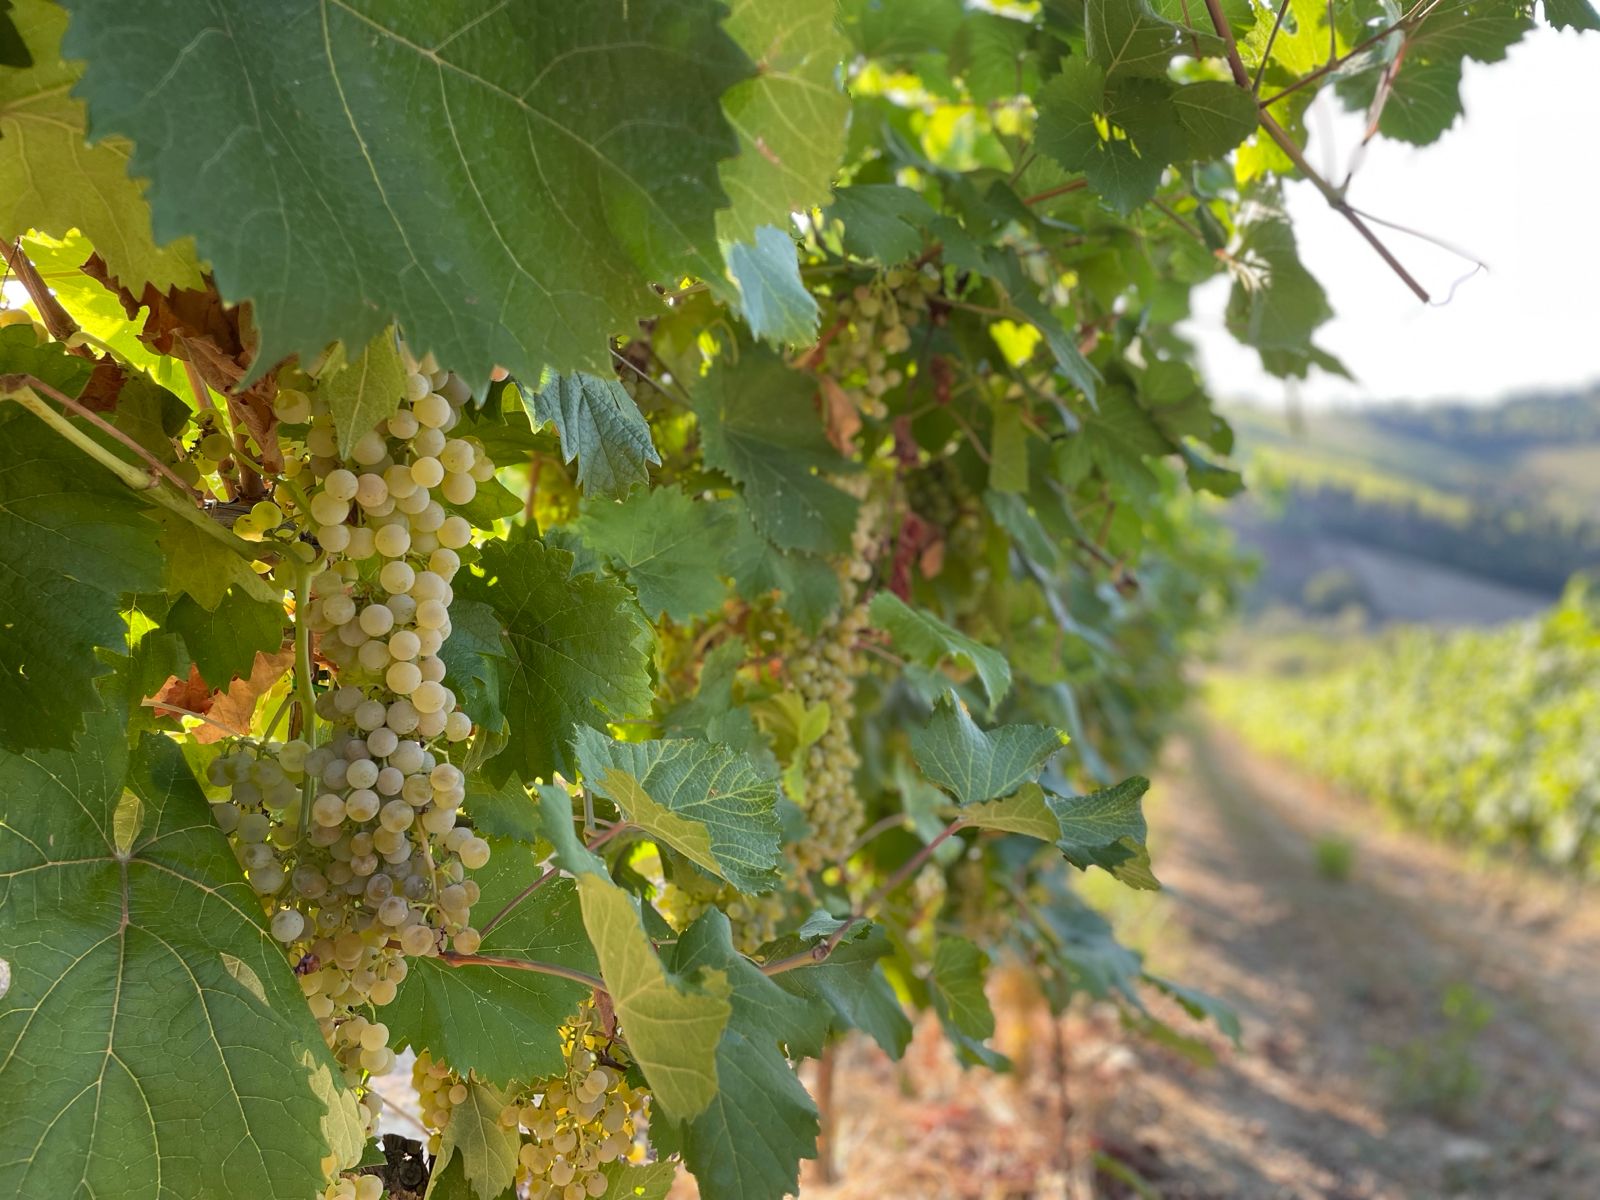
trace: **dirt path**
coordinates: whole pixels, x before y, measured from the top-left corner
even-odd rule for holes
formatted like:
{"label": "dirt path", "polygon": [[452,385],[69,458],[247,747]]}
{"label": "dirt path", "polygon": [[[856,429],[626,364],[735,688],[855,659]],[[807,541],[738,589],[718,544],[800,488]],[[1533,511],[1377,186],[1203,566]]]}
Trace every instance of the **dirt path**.
{"label": "dirt path", "polygon": [[[1133,1074],[1106,1120],[1110,1137],[1136,1145],[1146,1177],[1162,1197],[1418,1200],[1438,1196],[1564,1200],[1600,1198],[1600,896],[1512,868],[1477,864],[1455,850],[1388,828],[1372,810],[1246,751],[1224,734],[1205,732],[1179,745],[1155,814],[1156,861],[1165,885],[1158,944],[1183,946],[1169,970],[1235,1004],[1245,1024],[1244,1050],[1200,1071],[1140,1050],[1147,1071]],[[1482,1032],[1452,1035],[1441,1006],[1453,987],[1457,998],[1493,1008]],[[1333,836],[1349,842],[1353,867],[1348,882],[1330,880],[1317,868],[1317,841]]]}

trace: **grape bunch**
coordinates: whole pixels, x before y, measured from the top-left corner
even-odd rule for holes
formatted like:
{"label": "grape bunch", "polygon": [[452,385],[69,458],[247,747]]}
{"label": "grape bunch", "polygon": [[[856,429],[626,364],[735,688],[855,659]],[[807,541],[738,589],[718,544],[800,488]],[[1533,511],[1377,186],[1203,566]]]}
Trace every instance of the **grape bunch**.
{"label": "grape bunch", "polygon": [[825,347],[818,372],[833,377],[865,417],[882,421],[888,414],[882,396],[906,381],[909,366],[892,361],[912,348],[913,330],[927,318],[930,298],[941,289],[940,271],[930,263],[918,268],[896,267],[869,283],[862,283],[833,303],[833,318],[848,323]]}
{"label": "grape bunch", "polygon": [[731,884],[703,880],[703,886],[667,881],[653,904],[663,917],[680,933],[712,907],[721,909],[729,919],[732,944],[743,953],[750,953],[777,937],[781,923],[787,915],[788,904],[782,891],[774,891],[758,895],[744,894]]}
{"label": "grape bunch", "polygon": [[[805,789],[802,806],[811,828],[811,836],[791,849],[797,864],[808,872],[843,859],[863,824],[863,803],[854,779],[861,761],[853,738],[856,681],[865,666],[859,643],[868,626],[867,606],[859,601],[860,589],[871,577],[884,506],[875,498],[866,498],[862,504],[853,536],[851,555],[841,568],[841,606],[827,618],[816,636],[804,642],[788,660],[789,676],[806,709],[825,702],[829,711],[829,723],[821,738],[806,750]],[[868,481],[860,475],[844,485],[864,492]]]}
{"label": "grape bunch", "polygon": [[601,1029],[594,1004],[588,1001],[562,1031],[566,1069],[564,1074],[540,1081],[513,1094],[499,1118],[503,1126],[518,1129],[524,1138],[518,1157],[517,1180],[531,1200],[596,1200],[607,1195],[610,1183],[601,1169],[611,1163],[634,1155],[646,1113],[648,1093],[627,1084],[625,1064],[615,1057],[620,1048]]}
{"label": "grape bunch", "polygon": [[[597,1200],[607,1195],[610,1182],[602,1170],[608,1164],[634,1157],[646,1115],[648,1093],[626,1083],[626,1066],[615,1057],[621,1049],[600,1030],[597,1012],[591,1000],[561,1030],[566,1068],[561,1074],[510,1089],[498,1120],[504,1129],[516,1130],[521,1141],[516,1172],[517,1193],[531,1200]],[[417,1057],[412,1074],[424,1125],[429,1129],[428,1151],[437,1154],[456,1107],[470,1095],[467,1081],[425,1051]]]}
{"label": "grape bunch", "polygon": [[472,533],[467,517],[447,509],[467,504],[496,469],[479,442],[448,437],[470,392],[462,381],[424,361],[412,370],[391,414],[357,440],[347,461],[339,458],[332,413],[316,391],[281,388],[276,405],[288,468],[287,483],[235,523],[235,533],[277,539],[318,561],[294,620],[316,641],[331,678],[312,706],[330,730],[326,742],[239,739],[208,767],[209,782],[227,792],[212,810],[270,913],[270,930],[295,963],[300,985],[351,1086],[394,1067],[386,1028],[356,1010],[389,1003],[406,974],[405,956],[435,955],[448,943],[461,953],[475,953],[482,939],[469,920],[479,887],[466,873],[488,862],[489,844],[458,820],[466,779],[449,755],[471,735],[472,724],[447,685],[440,650],[450,634],[451,583]]}

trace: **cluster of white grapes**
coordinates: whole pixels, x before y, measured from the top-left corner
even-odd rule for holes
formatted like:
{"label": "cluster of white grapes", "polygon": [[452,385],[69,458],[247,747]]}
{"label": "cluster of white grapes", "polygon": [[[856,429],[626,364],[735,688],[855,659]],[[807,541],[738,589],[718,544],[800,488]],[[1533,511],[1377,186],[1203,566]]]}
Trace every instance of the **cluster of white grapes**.
{"label": "cluster of white grapes", "polygon": [[905,381],[905,371],[890,361],[911,348],[914,328],[926,318],[930,299],[941,287],[940,271],[930,263],[918,268],[897,266],[870,284],[861,284],[834,302],[832,315],[847,322],[847,328],[827,343],[819,371],[832,377],[853,399],[862,414],[880,421],[888,415],[882,396]]}
{"label": "cluster of white grapes", "polygon": [[[868,626],[867,606],[859,601],[860,588],[871,576],[883,506],[876,498],[865,498],[860,509],[849,556],[841,568],[841,604],[812,639],[803,644],[787,662],[790,679],[807,709],[826,702],[830,719],[823,736],[806,750],[805,789],[802,806],[811,829],[810,837],[792,848],[796,864],[808,872],[841,861],[859,834],[863,821],[863,803],[854,779],[861,762],[853,734],[856,682],[865,665],[859,643]],[[863,473],[841,485],[864,494],[869,482]]]}
{"label": "cluster of white grapes", "polygon": [[731,940],[736,948],[747,955],[776,938],[788,911],[788,901],[783,891],[777,890],[758,895],[745,894],[730,884],[705,880],[702,886],[666,881],[654,903],[656,910],[680,933],[711,908],[720,908],[729,920]]}
{"label": "cluster of white grapes", "polygon": [[[516,1130],[521,1140],[516,1171],[517,1194],[532,1200],[599,1200],[607,1195],[610,1183],[603,1169],[609,1164],[636,1157],[647,1109],[648,1092],[628,1085],[625,1067],[613,1056],[621,1050],[599,1030],[594,1004],[587,1001],[576,1016],[562,1028],[565,1062],[563,1074],[511,1089],[498,1119],[503,1128]],[[412,1069],[423,1121],[429,1130],[429,1151],[437,1154],[454,1110],[470,1095],[466,1080],[424,1051]]]}
{"label": "cluster of white grapes", "polygon": [[228,793],[212,810],[232,841],[250,882],[271,909],[270,929],[295,961],[301,988],[352,1086],[395,1065],[386,1028],[357,1010],[389,1003],[407,972],[405,957],[435,955],[447,945],[472,954],[482,939],[469,920],[479,887],[466,873],[487,863],[490,845],[458,820],[466,779],[448,755],[473,729],[446,683],[440,650],[450,633],[451,584],[472,534],[467,518],[446,508],[467,504],[496,468],[478,441],[449,437],[470,394],[463,381],[425,361],[414,365],[392,413],[356,441],[348,460],[339,458],[332,415],[317,391],[280,390],[277,410],[289,476],[310,486],[287,488],[248,513],[247,536],[308,535],[324,555],[296,621],[317,638],[318,655],[330,666],[331,683],[314,700],[315,715],[330,726],[325,740],[237,741],[209,765],[209,779]]}

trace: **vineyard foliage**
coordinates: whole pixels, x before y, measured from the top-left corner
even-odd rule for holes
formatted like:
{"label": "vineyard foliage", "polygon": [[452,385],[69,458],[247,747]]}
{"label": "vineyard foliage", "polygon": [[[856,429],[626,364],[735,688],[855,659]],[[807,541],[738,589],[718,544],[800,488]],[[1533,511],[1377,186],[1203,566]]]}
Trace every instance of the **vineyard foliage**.
{"label": "vineyard foliage", "polygon": [[[1527,4],[1116,0],[965,6],[955,0],[597,0],[586,3],[0,2],[0,220],[7,304],[0,329],[0,1017],[0,1192],[11,1195],[372,1200],[404,1171],[371,1142],[381,1102],[370,1085],[409,1047],[428,1136],[430,1198],[662,1196],[680,1162],[708,1200],[773,1200],[817,1151],[818,1112],[794,1068],[852,1029],[901,1054],[914,1010],[932,1010],[965,1059],[1000,1069],[983,977],[998,956],[1030,964],[1055,1007],[1092,994],[1149,1028],[1147,990],[1170,992],[1197,1018],[1220,1012],[1207,998],[1151,977],[1068,885],[1074,869],[1153,889],[1139,777],[1183,693],[1184,655],[1229,599],[1235,561],[1196,494],[1232,495],[1231,442],[1175,329],[1197,284],[1229,279],[1228,327],[1280,376],[1340,366],[1312,340],[1331,307],[1298,258],[1281,183],[1305,174],[1351,224],[1352,253],[1378,235],[1303,158],[1305,109],[1320,92],[1369,112],[1376,135],[1426,143],[1455,122],[1463,63],[1497,61],[1534,23]],[[1551,24],[1595,28],[1586,0],[1546,0]]]}
{"label": "vineyard foliage", "polygon": [[1255,744],[1378,801],[1424,828],[1489,847],[1528,854],[1587,873],[1600,869],[1600,779],[1588,750],[1600,727],[1593,682],[1600,659],[1600,611],[1591,585],[1580,579],[1572,582],[1560,603],[1542,618],[1488,630],[1399,630],[1353,650],[1347,646],[1333,663],[1320,656],[1300,661],[1290,653],[1274,672],[1218,675],[1210,691],[1218,712]]}

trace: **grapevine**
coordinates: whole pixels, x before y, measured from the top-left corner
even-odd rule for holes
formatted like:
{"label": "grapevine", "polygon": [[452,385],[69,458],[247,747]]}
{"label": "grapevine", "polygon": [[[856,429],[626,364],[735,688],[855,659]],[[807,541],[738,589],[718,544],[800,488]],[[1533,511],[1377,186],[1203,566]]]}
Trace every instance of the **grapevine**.
{"label": "grapevine", "polygon": [[[1226,611],[1242,569],[1209,504],[1240,489],[1231,442],[1178,328],[1196,286],[1229,281],[1228,330],[1282,378],[1340,366],[1315,340],[1332,307],[1298,257],[1282,181],[1307,178],[1406,288],[1432,293],[1305,154],[1305,107],[1320,93],[1364,109],[1372,135],[1425,143],[1448,126],[1463,58],[1495,62],[1534,22],[1525,4],[1460,25],[1459,6],[1417,6],[1398,16],[1350,3],[1277,8],[1091,0],[1080,6],[642,1],[549,5],[235,7],[224,43],[190,6],[12,0],[0,17],[0,785],[0,1194],[379,1199],[383,1097],[421,1118],[426,1144],[396,1153],[430,1194],[572,1200],[663,1194],[683,1168],[708,1200],[775,1200],[794,1191],[827,1123],[799,1068],[842,1037],[869,1037],[898,1058],[926,1009],[966,1060],[1001,1068],[984,980],[997,959],[1033,973],[1057,1014],[1091,996],[1173,1043],[1139,998],[1157,980],[1072,887],[1083,870],[1154,889],[1141,777],[1189,694],[1188,662]],[[1591,838],[1575,829],[1541,831],[1553,858],[1580,857]],[[1555,23],[1593,24],[1584,0]]]}

